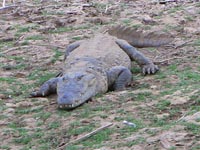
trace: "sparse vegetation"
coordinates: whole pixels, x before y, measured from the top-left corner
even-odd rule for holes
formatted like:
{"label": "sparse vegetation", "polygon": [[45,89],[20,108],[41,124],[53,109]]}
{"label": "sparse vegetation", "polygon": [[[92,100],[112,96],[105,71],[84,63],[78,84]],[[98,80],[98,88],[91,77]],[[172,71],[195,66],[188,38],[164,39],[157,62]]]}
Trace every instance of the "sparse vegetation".
{"label": "sparse vegetation", "polygon": [[[6,13],[0,10],[0,103],[0,149],[5,150],[15,149],[24,150],[36,149],[40,150],[55,149],[92,131],[108,122],[112,122],[114,125],[106,129],[85,140],[73,144],[67,145],[66,150],[75,150],[114,149],[118,150],[131,149],[163,149],[163,134],[167,133],[167,137],[172,139],[165,139],[170,145],[170,150],[179,149],[181,148],[195,150],[200,149],[199,137],[200,129],[199,125],[200,121],[200,117],[193,117],[196,113],[200,112],[200,99],[199,95],[200,89],[200,52],[199,23],[198,24],[200,2],[178,4],[171,2],[164,5],[150,3],[150,1],[114,1],[107,4],[105,1],[93,1],[93,4],[82,2],[53,1],[27,0],[29,1],[17,4],[16,11],[8,10]],[[51,78],[56,76],[61,70],[66,45],[73,41],[77,41],[92,37],[97,33],[102,31],[114,24],[119,24],[128,25],[136,29],[151,30],[167,31],[171,33],[175,36],[175,41],[171,43],[168,47],[150,48],[139,49],[143,52],[157,63],[161,69],[158,73],[152,76],[142,76],[140,67],[134,63],[131,69],[133,73],[133,81],[130,86],[126,91],[118,92],[109,92],[104,95],[99,95],[93,98],[93,100],[71,111],[58,110],[56,103],[56,96],[51,96],[47,98],[30,98],[28,95],[44,82]],[[107,18],[111,21],[96,24],[84,19],[94,17]],[[156,25],[152,25],[147,21],[145,25],[142,21],[143,15],[149,15],[150,19],[154,20]],[[123,123],[124,120],[134,123],[136,127],[129,126]],[[54,24],[57,19],[65,19],[64,23]],[[189,32],[184,29],[189,26]],[[175,136],[176,140],[171,142]]]}

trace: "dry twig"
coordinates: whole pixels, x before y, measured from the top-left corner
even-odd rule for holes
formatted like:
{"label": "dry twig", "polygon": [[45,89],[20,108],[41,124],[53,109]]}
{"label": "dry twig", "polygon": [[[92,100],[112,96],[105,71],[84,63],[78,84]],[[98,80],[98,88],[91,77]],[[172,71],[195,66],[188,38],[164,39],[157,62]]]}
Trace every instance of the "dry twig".
{"label": "dry twig", "polygon": [[86,139],[101,131],[113,125],[113,123],[110,123],[106,125],[96,129],[96,130],[93,131],[77,139],[63,145],[62,146],[57,148],[56,150],[60,150],[66,147],[67,145],[75,143],[79,141],[85,140]]}
{"label": "dry twig", "polygon": [[160,64],[171,60],[178,59],[182,59],[191,57],[195,57],[195,58],[199,56],[197,56],[193,54],[194,55],[189,55],[181,57],[174,57],[162,60],[158,61],[152,61],[156,64]]}
{"label": "dry twig", "polygon": [[178,122],[182,120],[184,118],[186,118],[184,117],[188,114],[186,113],[184,113],[183,116],[182,116],[175,122]]}
{"label": "dry twig", "polygon": [[0,11],[7,10],[5,9],[10,9],[18,6],[15,5],[12,5],[8,6],[0,7]]}
{"label": "dry twig", "polygon": [[65,47],[55,45],[47,44],[42,44],[38,45],[40,44],[35,45],[37,44],[33,44],[31,45],[27,45],[21,46],[13,47],[7,50],[2,52],[2,54],[6,54],[12,51],[14,51],[20,49],[28,48],[36,46],[34,47],[40,47],[44,46],[52,48],[56,48],[65,49]]}
{"label": "dry twig", "polygon": [[178,49],[176,48],[180,48],[187,45],[189,43],[193,41],[194,40],[188,40],[190,41],[186,41],[178,45],[166,45],[166,47]]}

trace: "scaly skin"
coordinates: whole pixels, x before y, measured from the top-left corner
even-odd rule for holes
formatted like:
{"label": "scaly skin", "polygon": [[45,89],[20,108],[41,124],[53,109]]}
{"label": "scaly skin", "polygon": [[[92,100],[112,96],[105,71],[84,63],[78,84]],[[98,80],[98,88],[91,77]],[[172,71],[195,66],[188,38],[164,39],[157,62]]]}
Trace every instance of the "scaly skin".
{"label": "scaly skin", "polygon": [[34,97],[41,96],[47,96],[50,94],[57,92],[58,97],[57,100],[59,108],[71,109],[76,107],[84,103],[89,99],[98,94],[105,93],[110,89],[115,90],[124,90],[127,85],[131,80],[132,75],[130,71],[131,61],[136,61],[142,70],[143,74],[153,74],[158,71],[158,67],[154,65],[152,61],[139,52],[133,47],[124,40],[120,40],[116,38],[106,34],[99,34],[91,39],[79,42],[74,43],[68,46],[65,56],[65,65],[61,76],[56,78],[51,79],[43,84],[39,90],[30,94]]}

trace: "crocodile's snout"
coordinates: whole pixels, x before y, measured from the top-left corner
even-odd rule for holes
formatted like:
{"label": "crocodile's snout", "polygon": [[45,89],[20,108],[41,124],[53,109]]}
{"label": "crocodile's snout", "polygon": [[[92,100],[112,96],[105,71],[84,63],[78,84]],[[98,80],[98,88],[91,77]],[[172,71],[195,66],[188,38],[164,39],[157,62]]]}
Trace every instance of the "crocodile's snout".
{"label": "crocodile's snout", "polygon": [[57,91],[58,97],[57,101],[58,103],[58,107],[62,109],[72,109],[82,104],[88,100],[90,98],[96,94],[95,92],[96,90],[96,79],[94,75],[93,74],[83,73],[78,72],[78,73],[73,74],[72,76],[69,74],[64,76],[58,81],[57,86]]}
{"label": "crocodile's snout", "polygon": [[62,109],[71,109],[76,107],[82,104],[82,100],[80,95],[80,97],[77,97],[77,93],[66,93],[62,96],[59,96],[58,99],[58,107]]}

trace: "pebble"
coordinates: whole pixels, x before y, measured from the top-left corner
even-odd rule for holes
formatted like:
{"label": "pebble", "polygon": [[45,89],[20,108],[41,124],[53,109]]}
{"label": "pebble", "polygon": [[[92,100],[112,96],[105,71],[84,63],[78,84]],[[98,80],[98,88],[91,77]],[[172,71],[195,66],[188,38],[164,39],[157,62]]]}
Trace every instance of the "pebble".
{"label": "pebble", "polygon": [[6,103],[5,105],[10,108],[16,108],[17,107],[16,104],[10,103]]}

